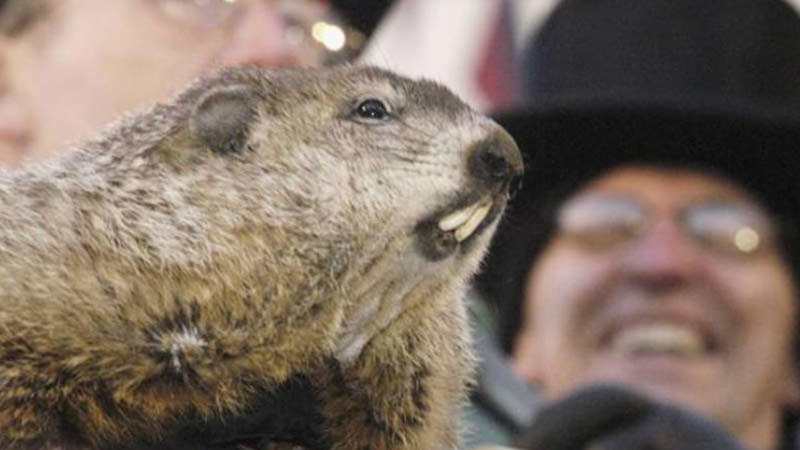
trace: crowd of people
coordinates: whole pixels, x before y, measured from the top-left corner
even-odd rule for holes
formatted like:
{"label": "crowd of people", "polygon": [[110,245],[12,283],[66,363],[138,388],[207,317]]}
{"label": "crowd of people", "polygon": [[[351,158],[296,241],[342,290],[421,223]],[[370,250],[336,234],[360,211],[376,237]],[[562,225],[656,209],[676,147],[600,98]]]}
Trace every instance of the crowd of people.
{"label": "crowd of people", "polygon": [[[782,0],[560,0],[528,37],[517,57],[518,108],[494,112],[496,120],[508,129],[528,158],[523,188],[510,203],[477,284],[476,322],[484,361],[470,414],[469,445],[504,445],[527,449],[785,450],[799,447],[795,438],[800,400],[798,313],[800,181],[800,15]],[[336,14],[327,1],[7,0],[0,3],[0,164],[11,166],[52,153],[125,112],[165,96],[194,77],[221,65],[320,66],[331,56],[310,34],[310,24]],[[380,56],[393,68],[385,49]],[[482,434],[492,422],[496,432]]]}

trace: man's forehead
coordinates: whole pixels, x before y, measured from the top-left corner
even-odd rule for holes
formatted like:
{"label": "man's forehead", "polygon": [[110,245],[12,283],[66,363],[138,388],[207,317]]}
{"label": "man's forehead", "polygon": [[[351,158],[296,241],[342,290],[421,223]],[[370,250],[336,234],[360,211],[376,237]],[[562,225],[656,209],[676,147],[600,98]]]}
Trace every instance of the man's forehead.
{"label": "man's forehead", "polygon": [[633,197],[641,201],[656,205],[681,207],[686,204],[699,201],[720,200],[736,201],[760,206],[754,195],[738,184],[711,170],[693,167],[667,167],[644,165],[626,165],[614,168],[592,179],[579,190],[577,195],[593,192],[619,194]]}

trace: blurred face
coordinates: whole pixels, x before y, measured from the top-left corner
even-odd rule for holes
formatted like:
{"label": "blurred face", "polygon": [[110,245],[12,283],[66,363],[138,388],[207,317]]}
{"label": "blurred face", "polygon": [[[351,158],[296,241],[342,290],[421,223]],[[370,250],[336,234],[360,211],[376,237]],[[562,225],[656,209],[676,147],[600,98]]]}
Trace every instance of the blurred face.
{"label": "blurred face", "polygon": [[305,34],[311,24],[326,14],[325,2],[310,0],[60,0],[51,2],[51,12],[18,36],[6,38],[3,65],[5,87],[0,105],[0,164],[14,164],[23,158],[36,158],[59,149],[67,142],[85,136],[123,112],[142,106],[163,98],[202,73],[218,66],[250,63],[267,66],[316,65],[321,63],[324,52]]}
{"label": "blurred face", "polygon": [[779,256],[772,223],[757,203],[740,188],[724,180],[692,171],[639,167],[617,169],[593,181],[563,204],[558,220],[560,228],[530,271],[527,288],[524,325],[513,352],[515,371],[540,388],[547,400],[557,399],[585,385],[600,382],[619,382],[653,397],[677,403],[714,417],[753,448],[774,448],[778,438],[780,408],[796,402],[796,383],[791,353],[796,295],[788,265]]}

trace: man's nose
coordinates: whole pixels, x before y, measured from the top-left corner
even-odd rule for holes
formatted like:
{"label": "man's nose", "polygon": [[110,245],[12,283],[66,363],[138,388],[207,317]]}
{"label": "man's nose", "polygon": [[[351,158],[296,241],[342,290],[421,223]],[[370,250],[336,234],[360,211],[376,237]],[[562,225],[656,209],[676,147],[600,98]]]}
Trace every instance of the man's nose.
{"label": "man's nose", "polygon": [[271,1],[254,1],[248,3],[247,7],[242,11],[243,15],[231,32],[231,36],[222,54],[221,61],[224,65],[231,65],[254,64],[266,67],[280,67],[300,64],[300,45],[290,42],[287,30],[288,25],[277,2]]}
{"label": "man's nose", "polygon": [[693,244],[682,231],[676,222],[672,220],[663,220],[653,224],[639,239],[631,243],[629,247],[624,250],[621,263],[626,275],[653,288],[665,288],[685,282],[696,273],[699,254]]}

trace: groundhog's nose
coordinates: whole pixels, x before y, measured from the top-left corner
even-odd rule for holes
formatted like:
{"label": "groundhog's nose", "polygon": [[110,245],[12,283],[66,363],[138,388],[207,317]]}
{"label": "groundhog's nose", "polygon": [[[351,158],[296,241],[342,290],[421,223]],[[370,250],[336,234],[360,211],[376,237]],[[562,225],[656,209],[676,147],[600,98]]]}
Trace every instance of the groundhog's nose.
{"label": "groundhog's nose", "polygon": [[523,160],[519,149],[512,137],[503,130],[499,130],[487,138],[475,144],[469,162],[469,169],[474,176],[493,188],[499,187],[506,188],[522,175],[523,169]]}

